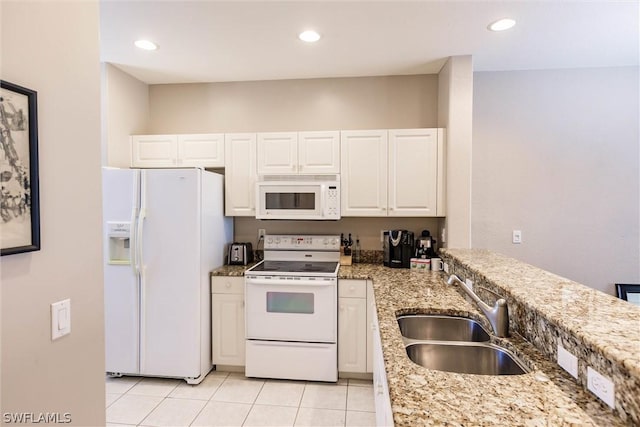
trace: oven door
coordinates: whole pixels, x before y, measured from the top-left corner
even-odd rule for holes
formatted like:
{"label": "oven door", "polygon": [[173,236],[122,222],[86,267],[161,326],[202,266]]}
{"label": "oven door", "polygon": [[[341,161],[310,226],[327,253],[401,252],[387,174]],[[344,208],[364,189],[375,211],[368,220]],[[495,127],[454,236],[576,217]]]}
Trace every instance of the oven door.
{"label": "oven door", "polygon": [[245,277],[245,287],[246,339],[252,339],[309,342],[314,343],[335,343],[337,334],[337,278],[264,278],[259,276]]}

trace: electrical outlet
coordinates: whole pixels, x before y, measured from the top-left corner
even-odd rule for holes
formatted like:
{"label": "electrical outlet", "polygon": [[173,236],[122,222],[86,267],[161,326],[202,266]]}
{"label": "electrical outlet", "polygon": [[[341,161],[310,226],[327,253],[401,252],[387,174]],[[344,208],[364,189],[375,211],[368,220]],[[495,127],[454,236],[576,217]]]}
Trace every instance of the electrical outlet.
{"label": "electrical outlet", "polygon": [[587,369],[587,381],[588,389],[592,392],[609,406],[613,409],[615,407],[614,400],[614,384],[610,379],[596,371],[589,366]]}
{"label": "electrical outlet", "polygon": [[263,237],[264,237],[265,233],[266,235],[266,230],[264,229],[259,229],[258,232],[258,240]]}
{"label": "electrical outlet", "polygon": [[578,378],[578,364],[577,357],[570,352],[565,349],[561,344],[558,344],[557,349],[557,363],[565,370],[575,378]]}
{"label": "electrical outlet", "polygon": [[469,279],[466,279],[465,282],[466,287],[470,290],[473,291],[473,281]]}
{"label": "electrical outlet", "polygon": [[449,273],[449,267],[448,263],[444,262],[443,263],[443,269],[445,273]]}
{"label": "electrical outlet", "polygon": [[446,228],[443,228],[441,234],[441,243],[446,243]]}
{"label": "electrical outlet", "polygon": [[522,234],[521,230],[513,230],[512,235],[512,243],[514,244],[518,244],[522,243]]}
{"label": "electrical outlet", "polygon": [[384,232],[387,230],[380,230],[380,242],[383,243],[384,241]]}

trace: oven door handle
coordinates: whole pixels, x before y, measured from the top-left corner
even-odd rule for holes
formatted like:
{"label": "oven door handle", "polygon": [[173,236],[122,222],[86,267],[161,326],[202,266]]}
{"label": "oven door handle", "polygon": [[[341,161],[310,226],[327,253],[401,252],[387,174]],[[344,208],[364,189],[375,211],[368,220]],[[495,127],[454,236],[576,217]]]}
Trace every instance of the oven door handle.
{"label": "oven door handle", "polygon": [[286,285],[293,286],[304,286],[321,287],[336,286],[336,280],[321,280],[323,281],[315,280],[286,280],[256,279],[252,278],[250,279],[246,279],[246,285],[249,286],[253,285],[266,286],[282,286]]}

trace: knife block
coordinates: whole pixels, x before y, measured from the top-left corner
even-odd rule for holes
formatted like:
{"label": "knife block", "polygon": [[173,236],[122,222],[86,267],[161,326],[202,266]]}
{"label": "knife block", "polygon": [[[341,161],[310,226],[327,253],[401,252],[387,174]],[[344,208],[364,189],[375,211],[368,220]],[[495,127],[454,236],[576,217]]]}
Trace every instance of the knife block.
{"label": "knife block", "polygon": [[347,266],[352,265],[352,256],[350,252],[347,256],[344,253],[344,247],[343,245],[340,249],[340,265],[342,265]]}

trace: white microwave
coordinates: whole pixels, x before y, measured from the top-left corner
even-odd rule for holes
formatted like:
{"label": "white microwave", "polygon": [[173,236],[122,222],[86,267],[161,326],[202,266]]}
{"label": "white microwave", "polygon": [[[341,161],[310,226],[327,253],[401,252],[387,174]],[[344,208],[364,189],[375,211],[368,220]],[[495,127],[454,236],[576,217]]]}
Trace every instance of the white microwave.
{"label": "white microwave", "polygon": [[339,175],[266,175],[260,177],[256,185],[256,219],[307,220],[340,220],[340,182]]}

